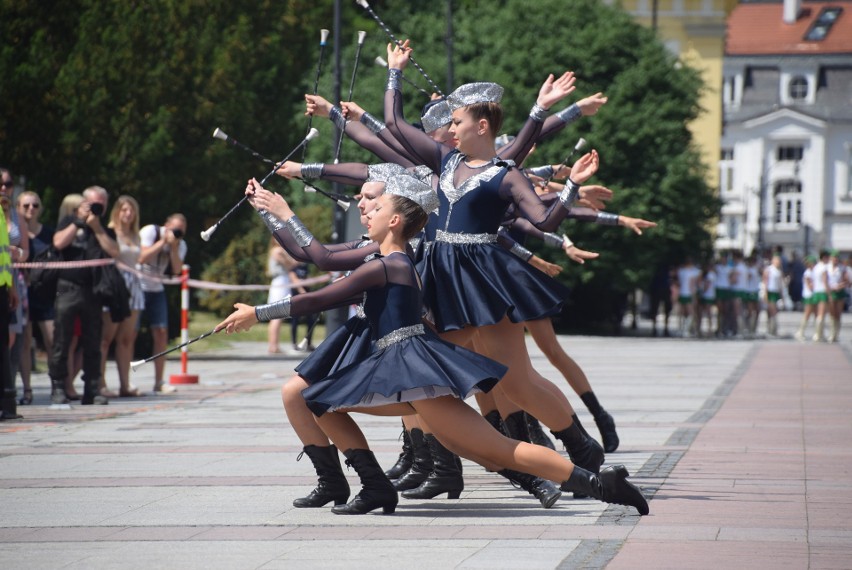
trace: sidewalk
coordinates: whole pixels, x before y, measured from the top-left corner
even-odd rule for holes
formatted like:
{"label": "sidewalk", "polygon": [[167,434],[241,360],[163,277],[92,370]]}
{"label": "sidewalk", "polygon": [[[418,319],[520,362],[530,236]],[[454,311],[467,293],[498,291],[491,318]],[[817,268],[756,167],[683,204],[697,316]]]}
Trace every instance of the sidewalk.
{"label": "sidewalk", "polygon": [[[213,357],[190,357],[190,372],[200,376],[200,384],[179,386],[177,395],[112,400],[109,406],[50,410],[46,374],[35,377],[36,405],[20,407],[24,420],[0,423],[0,560],[10,568],[382,568],[850,568],[852,556],[852,325],[845,325],[839,345],[800,343],[787,339],[719,341],[633,337],[561,337],[565,349],[584,367],[600,400],[616,419],[622,444],[606,461],[625,464],[650,497],[651,515],[638,518],[632,509],[565,497],[551,510],[542,509],[536,500],[465,460],[465,490],[459,500],[401,501],[395,515],[334,516],[325,509],[293,509],[292,500],[307,493],[315,481],[308,459],[296,462],[301,447],[282,411],[278,389],[299,359],[266,356],[264,343],[242,343]],[[381,464],[390,467],[399,451],[399,419],[357,415]],[[569,387],[531,344],[534,366],[567,392]],[[132,381],[145,390],[153,385],[152,368],[141,367]],[[577,397],[570,396],[587,428],[595,425]],[[792,332],[795,313],[782,320],[782,331]],[[172,361],[166,373],[180,369]]]}

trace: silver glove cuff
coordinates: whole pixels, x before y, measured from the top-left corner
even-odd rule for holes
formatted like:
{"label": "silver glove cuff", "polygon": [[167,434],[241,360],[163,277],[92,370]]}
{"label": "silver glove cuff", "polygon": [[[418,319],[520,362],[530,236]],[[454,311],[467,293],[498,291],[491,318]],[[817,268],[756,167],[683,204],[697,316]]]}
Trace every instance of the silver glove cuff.
{"label": "silver glove cuff", "polygon": [[383,122],[366,112],[360,117],[360,122],[368,128],[372,133],[377,134],[386,128],[386,126]]}
{"label": "silver glove cuff", "polygon": [[535,103],[532,108],[529,115],[531,119],[537,122],[543,122],[549,114],[548,110],[545,109],[536,103]]}
{"label": "silver glove cuff", "polygon": [[511,246],[510,251],[511,253],[525,261],[528,261],[533,255],[531,251],[527,249],[519,243],[516,242]]}
{"label": "silver glove cuff", "polygon": [[313,236],[309,230],[308,230],[297,216],[293,216],[283,222],[292,236],[299,246],[303,248],[309,246],[313,240]]}
{"label": "silver glove cuff", "polygon": [[579,196],[579,192],[580,186],[568,178],[564,188],[559,195],[559,200],[565,208],[570,209]]}
{"label": "silver glove cuff", "polygon": [[387,79],[386,90],[394,90],[401,91],[402,75],[402,70],[388,68],[388,75]]}
{"label": "silver glove cuff", "polygon": [[285,223],[273,214],[266,210],[258,210],[258,213],[269,230],[274,233],[279,230],[285,227]]}
{"label": "silver glove cuff", "polygon": [[329,118],[334,125],[341,131],[345,130],[345,128],[347,121],[343,115],[341,110],[338,106],[333,106],[329,112]]}
{"label": "silver glove cuff", "polygon": [[300,177],[305,180],[313,180],[321,178],[323,171],[324,163],[302,163],[300,170]]}
{"label": "silver glove cuff", "polygon": [[544,244],[551,246],[561,248],[563,244],[563,240],[562,236],[560,236],[554,233],[545,233],[543,237]]}
{"label": "silver glove cuff", "polygon": [[576,103],[556,113],[554,115],[565,123],[569,123],[572,122],[581,116],[582,114],[581,110]]}
{"label": "silver glove cuff", "polygon": [[607,212],[598,212],[596,220],[596,223],[600,225],[617,226],[619,223],[619,215]]}
{"label": "silver glove cuff", "polygon": [[256,317],[259,322],[267,322],[278,319],[289,318],[291,313],[291,297],[289,296],[276,302],[255,306],[255,313]]}
{"label": "silver glove cuff", "polygon": [[525,169],[526,173],[531,175],[538,176],[542,178],[548,179],[553,177],[555,173],[551,165],[545,165],[541,166]]}

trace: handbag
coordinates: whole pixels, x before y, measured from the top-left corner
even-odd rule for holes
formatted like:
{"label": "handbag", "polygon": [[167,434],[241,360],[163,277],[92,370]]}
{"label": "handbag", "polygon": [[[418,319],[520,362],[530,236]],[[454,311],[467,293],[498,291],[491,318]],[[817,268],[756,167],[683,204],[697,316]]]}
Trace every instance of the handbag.
{"label": "handbag", "polygon": [[103,305],[109,309],[111,320],[115,323],[121,322],[131,315],[129,300],[130,295],[123,277],[119,270],[114,264],[92,267],[93,275],[93,291]]}
{"label": "handbag", "polygon": [[[34,268],[29,270],[30,288],[30,294],[35,298],[44,300],[52,305],[56,295],[57,284],[60,270],[57,268]],[[60,252],[51,245],[34,257],[32,262],[55,262],[62,261]]]}

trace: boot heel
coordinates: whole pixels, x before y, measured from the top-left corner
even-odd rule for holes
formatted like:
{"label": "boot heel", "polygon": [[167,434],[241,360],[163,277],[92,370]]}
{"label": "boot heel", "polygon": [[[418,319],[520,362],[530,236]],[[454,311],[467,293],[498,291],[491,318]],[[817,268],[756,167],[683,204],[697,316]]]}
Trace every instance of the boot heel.
{"label": "boot heel", "polygon": [[449,491],[446,497],[450,500],[458,499],[460,498],[461,490],[456,490],[452,491]]}
{"label": "boot heel", "polygon": [[395,511],[396,505],[390,505],[388,506],[384,506],[383,509],[383,514],[393,514]]}

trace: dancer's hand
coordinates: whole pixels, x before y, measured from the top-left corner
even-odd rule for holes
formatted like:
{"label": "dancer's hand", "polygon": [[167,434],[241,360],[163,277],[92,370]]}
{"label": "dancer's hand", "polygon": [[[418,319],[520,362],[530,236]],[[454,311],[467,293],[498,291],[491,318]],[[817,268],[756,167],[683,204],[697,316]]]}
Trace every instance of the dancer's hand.
{"label": "dancer's hand", "polygon": [[594,175],[599,166],[599,157],[596,150],[593,150],[586,154],[576,161],[571,169],[571,180],[577,184],[582,184]]}
{"label": "dancer's hand", "polygon": [[404,70],[410,60],[410,56],[412,49],[409,45],[411,40],[407,39],[400,45],[389,43],[387,45],[387,53],[388,69],[395,69]]}
{"label": "dancer's hand", "polygon": [[359,121],[366,111],[356,103],[351,101],[349,102],[340,102],[343,116],[348,120],[355,121]]}
{"label": "dancer's hand", "polygon": [[549,109],[554,104],[569,94],[575,89],[574,84],[576,80],[573,72],[567,71],[557,79],[551,73],[540,89],[536,103],[545,109]]}
{"label": "dancer's hand", "polygon": [[276,172],[277,175],[284,177],[288,179],[299,178],[301,175],[301,169],[302,163],[290,161],[286,161]]}
{"label": "dancer's hand", "polygon": [[642,235],[642,230],[645,229],[656,227],[656,223],[642,219],[629,217],[620,215],[618,221],[620,225],[629,229],[630,229],[638,235]]}
{"label": "dancer's hand", "polygon": [[600,92],[580,100],[576,103],[580,109],[583,116],[590,116],[596,114],[602,105],[607,104],[608,98]]}
{"label": "dancer's hand", "polygon": [[547,274],[548,276],[553,277],[559,274],[564,269],[560,266],[549,262],[537,256],[533,255],[529,260],[528,263],[534,267]]}
{"label": "dancer's hand", "polygon": [[328,117],[332,106],[330,102],[318,95],[305,94],[306,106],[305,116],[311,116]]}
{"label": "dancer's hand", "polygon": [[257,210],[266,210],[281,220],[285,220],[289,219],[295,215],[285,198],[279,194],[269,191],[257,185],[253,192],[249,192],[248,186],[246,192],[250,204]]}
{"label": "dancer's hand", "polygon": [[590,260],[599,257],[599,253],[583,250],[567,241],[563,243],[563,250],[570,259],[575,262],[580,264],[584,264],[586,260]]}
{"label": "dancer's hand", "polygon": [[237,302],[234,306],[235,311],[224,320],[216,326],[217,331],[223,330],[228,334],[239,332],[248,331],[252,326],[258,322],[255,312],[255,307]]}
{"label": "dancer's hand", "polygon": [[581,186],[579,191],[578,202],[588,207],[598,210],[604,209],[604,202],[613,198],[613,192],[609,189],[603,186],[597,185],[588,185],[586,186]]}

